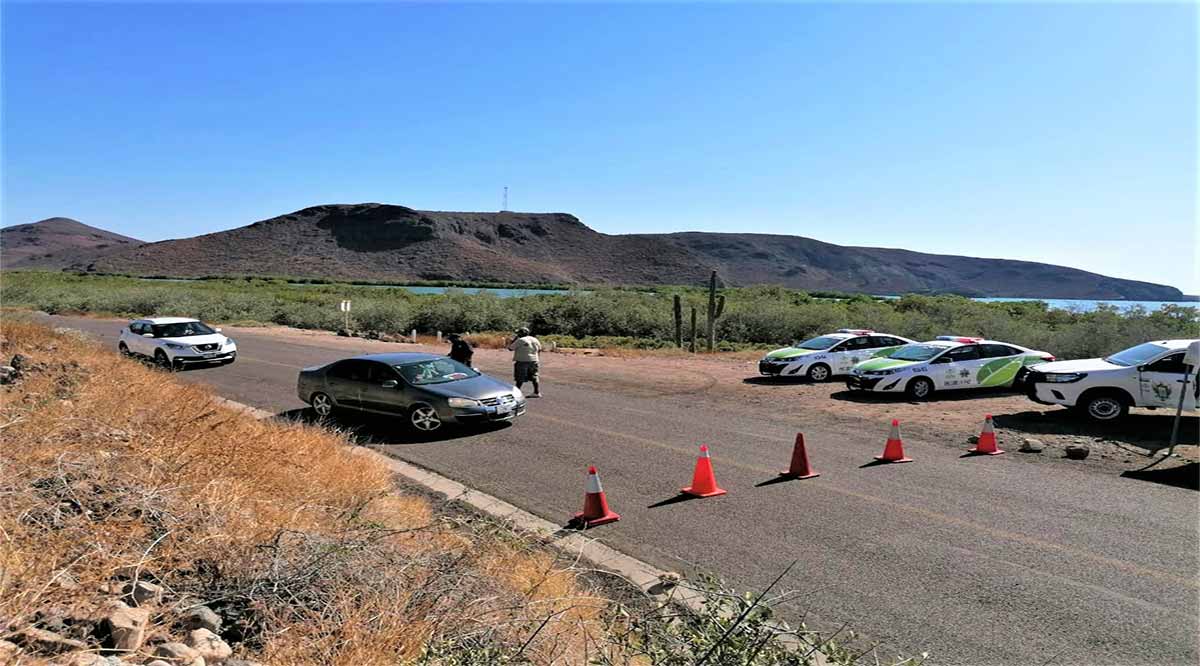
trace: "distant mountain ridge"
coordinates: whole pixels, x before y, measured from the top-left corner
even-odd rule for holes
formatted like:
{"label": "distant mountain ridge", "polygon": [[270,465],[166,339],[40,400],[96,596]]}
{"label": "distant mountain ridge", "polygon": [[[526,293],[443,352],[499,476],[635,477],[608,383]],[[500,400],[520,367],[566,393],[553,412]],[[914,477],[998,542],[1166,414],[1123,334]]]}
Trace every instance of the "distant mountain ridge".
{"label": "distant mountain ridge", "polygon": [[703,284],[714,267],[728,285],[776,284],[799,289],[844,291],[880,294],[919,293],[955,293],[970,296],[1150,300],[1180,300],[1183,294],[1175,287],[1109,277],[1076,269],[1033,262],[930,254],[900,249],[841,246],[799,236],[694,232],[618,235],[601,234],[566,213],[466,212],[422,211],[396,205],[365,203],[314,206],[230,230],[189,238],[143,244],[75,262],[70,268],[99,272],[186,277],[217,275],[295,277],[388,281],[422,281],[437,280],[614,285]]}
{"label": "distant mountain ridge", "polygon": [[32,223],[16,225],[0,229],[0,268],[25,268],[60,269],[83,263],[89,263],[102,256],[140,245],[142,241],[87,225],[72,219],[63,217],[54,217]]}

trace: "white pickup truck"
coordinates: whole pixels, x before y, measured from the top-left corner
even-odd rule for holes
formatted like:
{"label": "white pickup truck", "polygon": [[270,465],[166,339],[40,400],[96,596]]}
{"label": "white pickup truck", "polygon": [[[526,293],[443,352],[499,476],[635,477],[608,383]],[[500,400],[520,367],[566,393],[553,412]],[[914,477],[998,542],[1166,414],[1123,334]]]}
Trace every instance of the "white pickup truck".
{"label": "white pickup truck", "polygon": [[[1037,403],[1063,405],[1077,409],[1097,421],[1108,422],[1123,418],[1131,407],[1177,409],[1180,401],[1180,391],[1184,390],[1183,407],[1185,411],[1197,411],[1200,394],[1196,381],[1200,341],[1183,339],[1147,342],[1103,358],[1051,362],[1033,366],[1026,377],[1029,397]],[[1182,384],[1186,376],[1189,383]]]}

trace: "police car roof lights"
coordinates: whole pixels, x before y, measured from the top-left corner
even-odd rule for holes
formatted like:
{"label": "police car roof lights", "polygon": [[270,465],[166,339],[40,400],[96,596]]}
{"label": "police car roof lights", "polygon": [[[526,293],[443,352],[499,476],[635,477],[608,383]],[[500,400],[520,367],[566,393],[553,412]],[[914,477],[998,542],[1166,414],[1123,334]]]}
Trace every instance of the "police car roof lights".
{"label": "police car roof lights", "polygon": [[983,341],[985,338],[960,336],[942,335],[935,338],[937,340],[958,342],[965,343],[975,343]]}
{"label": "police car roof lights", "polygon": [[858,329],[842,328],[835,331],[838,333],[844,333],[860,335],[868,335],[874,333],[874,330],[864,329]]}

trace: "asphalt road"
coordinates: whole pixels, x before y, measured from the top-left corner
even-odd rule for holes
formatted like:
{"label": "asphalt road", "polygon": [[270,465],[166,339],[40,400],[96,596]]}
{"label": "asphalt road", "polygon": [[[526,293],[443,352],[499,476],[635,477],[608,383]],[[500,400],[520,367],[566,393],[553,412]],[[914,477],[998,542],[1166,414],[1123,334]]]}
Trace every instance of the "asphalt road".
{"label": "asphalt road", "polygon": [[[795,559],[799,562],[782,585],[796,594],[781,607],[785,615],[825,630],[847,624],[889,656],[929,651],[932,664],[1196,664],[1200,656],[1197,634],[1200,611],[1200,507],[1197,492],[1064,464],[1025,464],[1016,455],[961,458],[944,443],[906,436],[905,448],[915,464],[866,466],[882,448],[887,426],[877,422],[830,425],[789,412],[785,403],[770,411],[723,400],[718,392],[663,394],[605,386],[580,373],[556,373],[553,355],[543,363],[548,398],[530,401],[528,414],[512,427],[421,442],[386,422],[359,423],[358,437],[385,445],[388,452],[563,523],[581,506],[587,464],[598,464],[609,500],[623,520],[588,532],[620,550],[669,570],[714,572],[745,590],[765,585]],[[269,333],[238,332],[239,361],[231,366],[178,373],[182,380],[208,384],[225,397],[280,413],[304,407],[295,394],[296,369],[348,356],[344,341],[283,339]],[[730,492],[721,498],[675,502],[678,489],[689,481],[699,443],[711,444],[718,482]],[[819,479],[767,484],[786,463],[795,431],[804,430]],[[111,321],[55,317],[55,323],[82,329],[114,344],[118,325]],[[477,364],[501,378],[510,372],[501,354],[484,354]]]}

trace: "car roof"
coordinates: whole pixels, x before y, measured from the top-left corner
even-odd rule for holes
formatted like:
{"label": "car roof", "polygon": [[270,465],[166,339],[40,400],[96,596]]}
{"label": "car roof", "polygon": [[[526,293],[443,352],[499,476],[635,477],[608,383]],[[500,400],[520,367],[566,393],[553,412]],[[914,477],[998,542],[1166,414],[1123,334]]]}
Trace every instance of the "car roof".
{"label": "car roof", "polygon": [[193,318],[173,317],[159,317],[155,318],[146,318],[134,321],[139,321],[149,323],[153,325],[198,322],[199,320]]}
{"label": "car roof", "polygon": [[356,360],[364,360],[380,362],[390,365],[396,365],[445,358],[447,358],[443,355],[421,352],[395,352],[391,353],[366,354],[353,357]]}

